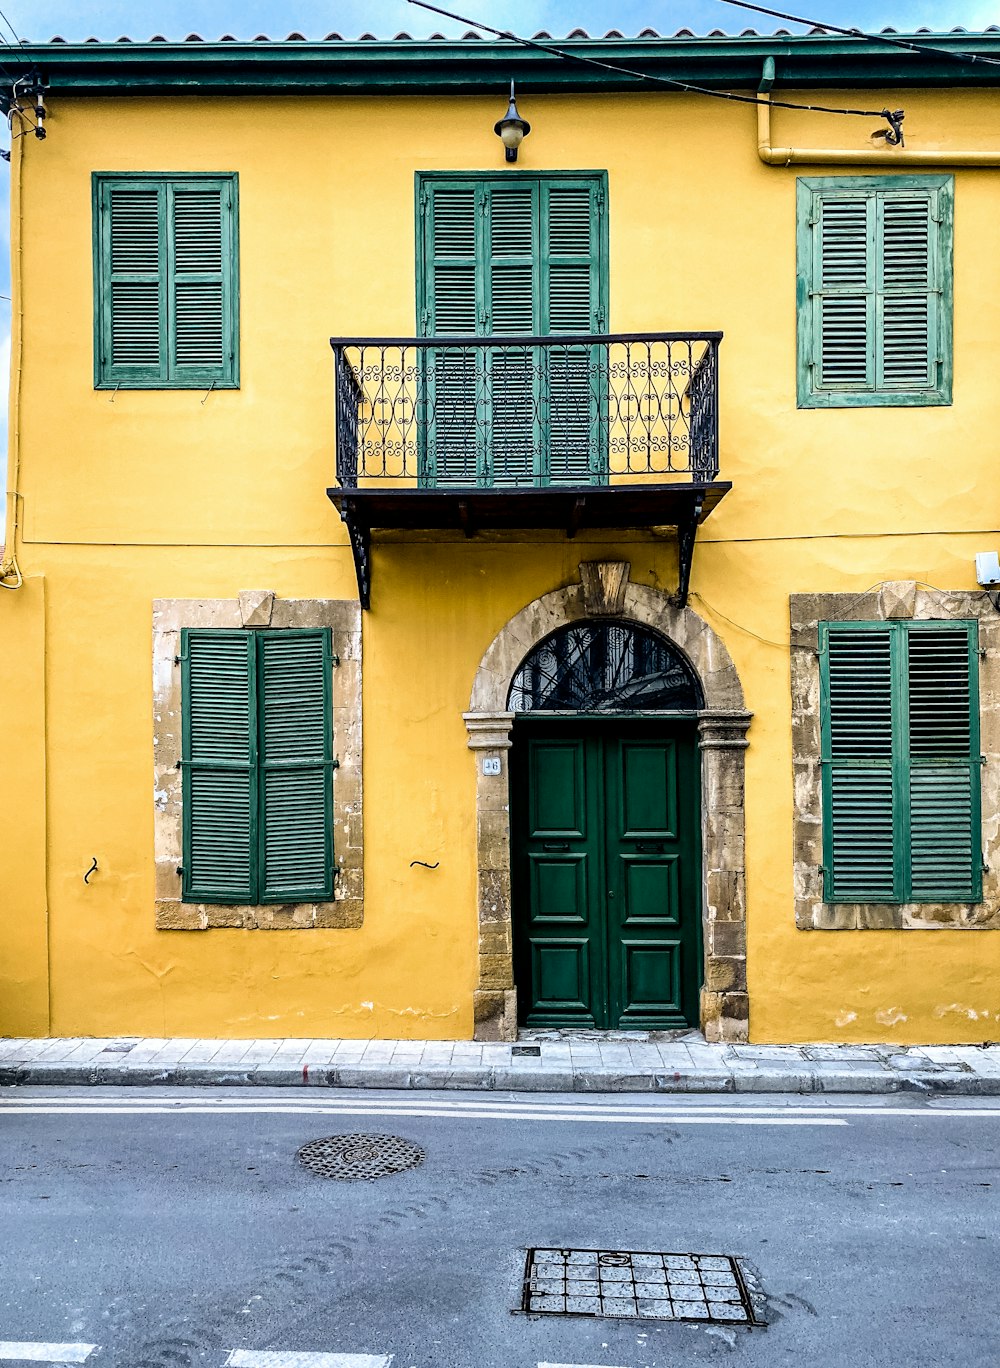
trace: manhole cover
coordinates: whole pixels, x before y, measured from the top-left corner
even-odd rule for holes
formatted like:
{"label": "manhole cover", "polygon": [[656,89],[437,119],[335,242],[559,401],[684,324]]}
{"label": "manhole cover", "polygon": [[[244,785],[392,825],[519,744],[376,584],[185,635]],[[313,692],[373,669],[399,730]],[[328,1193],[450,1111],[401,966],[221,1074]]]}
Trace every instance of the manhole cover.
{"label": "manhole cover", "polygon": [[323,1177],[349,1181],[372,1180],[416,1167],[424,1161],[425,1153],[421,1147],[398,1136],[375,1134],[346,1134],[317,1139],[307,1143],[298,1152],[298,1160],[312,1172]]}
{"label": "manhole cover", "polygon": [[758,1324],[738,1261],[733,1256],[713,1254],[556,1249],[534,1248],[527,1251],[521,1311],[538,1314]]}

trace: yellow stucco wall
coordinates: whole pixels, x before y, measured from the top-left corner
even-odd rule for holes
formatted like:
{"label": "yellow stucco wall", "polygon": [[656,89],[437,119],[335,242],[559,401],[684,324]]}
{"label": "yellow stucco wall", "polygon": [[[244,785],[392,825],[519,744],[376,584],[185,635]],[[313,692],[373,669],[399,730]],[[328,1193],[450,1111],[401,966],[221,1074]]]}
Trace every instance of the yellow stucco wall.
{"label": "yellow stucco wall", "polygon": [[[475,770],[461,717],[481,655],[508,618],[543,592],[576,581],[581,558],[628,558],[634,580],[672,590],[677,563],[673,543],[643,535],[483,540],[385,539],[375,549],[373,610],[364,620],[366,919],[359,931],[154,931],[150,617],[153,598],[233,597],[241,588],[266,587],[285,597],[355,597],[354,572],[341,522],[323,493],[333,474],[331,335],[403,335],[414,332],[414,170],[499,168],[495,99],[52,99],[49,140],[25,146],[21,440],[22,591],[0,595],[5,860],[0,935],[0,1030],[26,1034],[469,1037],[476,975]],[[943,588],[975,588],[974,554],[998,543],[993,447],[999,418],[1000,256],[994,250],[997,172],[955,173],[955,390],[951,408],[795,410],[795,171],[764,168],[756,157],[753,109],[640,95],[524,99],[533,128],[518,169],[608,169],[611,330],[721,329],[722,473],[735,487],[706,525],[696,550],[692,604],[728,644],[755,716],[747,760],[747,849],[751,1031],[753,1040],[980,1040],[1000,1037],[1000,932],[797,932],[792,914],[788,594],[864,590],[885,579],[916,579]],[[240,181],[241,390],[229,393],[93,390],[91,171],[239,171]],[[1000,146],[991,94],[906,94],[909,147]],[[866,146],[866,123],[776,113],[776,143]]]}

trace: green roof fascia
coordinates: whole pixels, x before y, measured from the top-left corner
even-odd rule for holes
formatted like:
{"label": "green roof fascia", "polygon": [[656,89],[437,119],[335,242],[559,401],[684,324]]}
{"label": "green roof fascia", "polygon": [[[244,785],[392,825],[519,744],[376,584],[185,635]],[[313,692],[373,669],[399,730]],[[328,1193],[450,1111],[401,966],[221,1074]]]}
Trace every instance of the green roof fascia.
{"label": "green roof fascia", "polygon": [[[187,42],[46,43],[3,52],[4,66],[38,66],[51,90],[90,94],[244,93],[252,90],[353,94],[478,94],[501,87],[513,77],[522,93],[642,90],[643,84],[630,77],[505,42],[462,40]],[[552,45],[596,60],[621,64],[645,73],[720,88],[757,88],[765,58],[775,58],[776,87],[980,87],[1000,84],[1000,67],[894,49],[886,44],[825,35],[743,36],[733,37],[545,40]],[[1000,32],[983,34],[895,35],[944,52],[967,52],[1000,58]]]}

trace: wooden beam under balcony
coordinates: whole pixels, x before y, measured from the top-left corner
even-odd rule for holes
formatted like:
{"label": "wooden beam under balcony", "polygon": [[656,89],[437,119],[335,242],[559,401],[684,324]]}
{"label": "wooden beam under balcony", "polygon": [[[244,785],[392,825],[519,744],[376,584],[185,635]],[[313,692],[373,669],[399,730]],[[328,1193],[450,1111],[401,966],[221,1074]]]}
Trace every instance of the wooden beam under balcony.
{"label": "wooden beam under balcony", "polygon": [[571,537],[586,530],[633,530],[664,526],[678,528],[679,580],[675,600],[680,607],[686,603],[696,530],[732,487],[729,481],[712,481],[519,488],[404,487],[396,485],[329,488],[326,492],[347,526],[351,540],[362,608],[370,608],[371,578],[371,536],[372,530],[452,531],[471,536],[487,531],[551,530]]}

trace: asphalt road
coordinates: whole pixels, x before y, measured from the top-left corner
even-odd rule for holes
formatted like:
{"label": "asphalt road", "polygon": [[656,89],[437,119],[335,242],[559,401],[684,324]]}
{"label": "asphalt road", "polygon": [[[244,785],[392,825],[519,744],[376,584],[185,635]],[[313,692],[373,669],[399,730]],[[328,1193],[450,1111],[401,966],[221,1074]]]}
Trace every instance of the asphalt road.
{"label": "asphalt road", "polygon": [[[345,1093],[252,1089],[18,1089],[0,1092],[0,1360],[83,1362],[89,1368],[333,1368],[558,1368],[564,1365],[667,1368],[682,1364],[996,1367],[1000,1105],[968,1099],[926,1102],[919,1098],[674,1098]],[[520,1313],[526,1250],[532,1247],[736,1255],[761,1326]],[[317,1137],[353,1132],[400,1135],[427,1151],[420,1167],[370,1183],[317,1178],[297,1161],[298,1147]]]}

